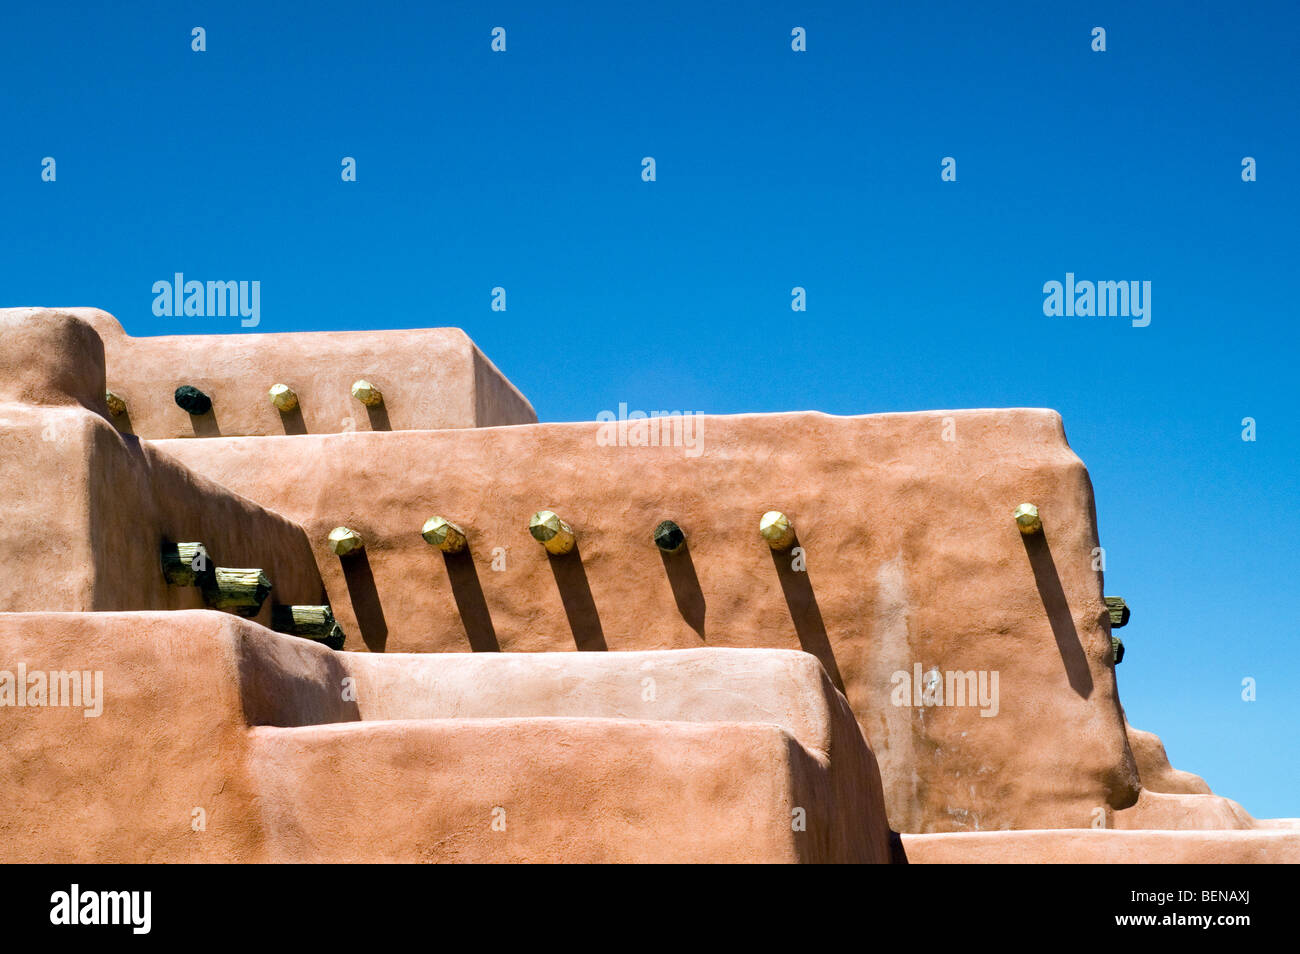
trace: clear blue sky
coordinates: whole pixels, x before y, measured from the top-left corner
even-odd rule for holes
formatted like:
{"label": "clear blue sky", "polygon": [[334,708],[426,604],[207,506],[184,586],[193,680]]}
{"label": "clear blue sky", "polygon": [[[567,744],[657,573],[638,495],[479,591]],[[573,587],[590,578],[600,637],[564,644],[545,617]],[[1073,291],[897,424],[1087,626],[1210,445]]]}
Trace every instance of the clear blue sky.
{"label": "clear blue sky", "polygon": [[[1174,761],[1260,816],[1300,814],[1300,670],[1296,365],[1299,15],[1295,3],[1077,3],[701,4],[658,2],[646,5],[432,4],[6,4],[0,14],[0,181],[3,303],[100,305],[136,335],[240,331],[233,319],[153,317],[151,284],[180,270],[193,278],[261,281],[263,331],[456,325],[465,329],[549,420],[589,419],[624,400],[633,408],[726,412],[816,409],[834,413],[1037,405],[1058,409],[1095,485],[1109,590],[1133,605],[1120,691],[1133,724],[1161,734]],[[1042,285],[1070,270],[1080,278],[1152,281],[1152,325],[1139,329],[1120,318],[1045,318]],[[507,53],[489,51],[492,27],[507,28]],[[808,312],[790,311],[792,286],[807,288]],[[941,157],[957,158],[957,182],[940,182]],[[358,182],[340,181],[341,157],[356,157]],[[807,28],[808,52],[791,52],[792,27]],[[207,52],[191,52],[191,27],[207,29]],[[1257,158],[1258,182],[1241,181],[1242,157]],[[656,157],[657,182],[641,181],[641,157]],[[1258,680],[1258,701],[1240,701],[1244,676]],[[1090,50],[1092,27],[1107,29],[1107,52]],[[507,312],[488,308],[496,285],[507,288]],[[785,352],[788,374],[770,372],[772,348]],[[1258,441],[1240,440],[1245,416],[1258,420]],[[56,158],[57,182],[40,180],[44,156]]]}

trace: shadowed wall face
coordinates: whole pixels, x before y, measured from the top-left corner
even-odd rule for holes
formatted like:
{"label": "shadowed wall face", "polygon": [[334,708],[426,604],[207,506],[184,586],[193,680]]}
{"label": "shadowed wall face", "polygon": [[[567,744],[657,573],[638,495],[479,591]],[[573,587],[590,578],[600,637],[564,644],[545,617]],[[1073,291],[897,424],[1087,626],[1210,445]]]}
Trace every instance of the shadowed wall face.
{"label": "shadowed wall face", "polygon": [[[350,649],[368,649],[364,618],[382,610],[387,651],[460,652],[497,646],[504,651],[613,650],[737,646],[806,649],[844,689],[881,762],[892,825],[902,831],[1081,826],[1134,803],[1138,784],[1116,697],[1101,577],[1090,565],[1097,540],[1090,481],[1053,411],[951,411],[839,419],[814,413],[701,418],[699,454],[686,455],[681,447],[625,447],[600,442],[598,424],[551,424],[522,428],[159,442],[192,466],[305,526]],[[913,693],[898,694],[897,674],[910,676],[918,665],[925,671],[998,674],[998,706],[917,704]],[[360,607],[350,602],[355,586],[324,542],[329,529],[343,523],[365,536],[371,580]],[[421,539],[420,526],[435,511],[465,528],[475,573],[450,572],[445,558]],[[527,532],[529,515],[551,507],[575,528],[579,547],[564,557],[549,556]],[[758,535],[759,516],[778,508],[797,529],[797,547],[773,552]],[[1042,540],[1025,544],[1011,513],[1025,499],[1035,501],[1044,517]],[[689,552],[664,554],[651,532],[667,515],[687,530]],[[292,488],[278,478],[287,466],[302,475]],[[955,422],[956,441],[943,439],[948,418]]]}
{"label": "shadowed wall face", "polygon": [[[92,312],[100,322],[112,318],[94,310],[0,309],[0,331],[4,342],[0,367],[0,483],[7,488],[5,519],[0,522],[0,551],[4,556],[0,585],[0,612],[55,610],[128,610],[201,608],[205,602],[197,587],[171,587],[163,577],[160,555],[163,542],[200,541],[220,566],[261,568],[272,579],[276,602],[314,604],[322,602],[323,582],[302,528],[192,471],[144,440],[114,430],[104,394],[104,351],[96,331],[83,316]],[[175,414],[189,418],[168,392],[162,396]],[[269,600],[259,618],[269,623]]]}

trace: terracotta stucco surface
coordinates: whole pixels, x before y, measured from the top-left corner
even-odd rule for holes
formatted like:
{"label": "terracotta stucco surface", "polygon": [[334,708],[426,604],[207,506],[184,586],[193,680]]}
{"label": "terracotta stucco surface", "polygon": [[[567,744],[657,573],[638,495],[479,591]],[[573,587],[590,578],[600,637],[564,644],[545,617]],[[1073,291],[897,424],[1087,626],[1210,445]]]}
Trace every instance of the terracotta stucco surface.
{"label": "terracotta stucco surface", "polygon": [[1300,860],[1300,830],[1238,831],[1120,831],[1082,830],[1020,831],[907,835],[902,838],[908,861],[913,864],[1226,864],[1295,863]]}
{"label": "terracotta stucco surface", "polygon": [[[128,336],[114,317],[95,308],[65,309],[14,309],[46,322],[56,315],[75,316],[94,328],[102,339],[107,367],[106,387],[126,402],[127,414],[111,419],[119,429],[148,439],[227,435],[257,435],[473,427],[536,422],[533,407],[458,328],[352,332],[197,334],[143,337]],[[213,400],[211,412],[194,418],[173,401],[174,389],[186,384],[199,388]],[[297,393],[299,408],[284,414],[271,404],[267,391],[275,384],[285,384]],[[384,396],[383,404],[370,409],[352,397],[351,385],[360,378],[371,382]]]}
{"label": "terracotta stucco surface", "polygon": [[[0,770],[7,860],[448,861],[902,861],[896,830],[910,862],[1196,860],[1300,861],[1296,820],[1261,820],[1169,763],[1158,737],[1127,726],[1117,692],[1091,482],[1052,410],[996,409],[844,417],[794,413],[677,419],[643,442],[635,424],[534,424],[531,407],[459,331],[128,338],[111,315],[92,309],[0,309],[0,476],[10,493],[0,544],[0,703],[17,666],[103,674],[103,713],[90,719],[71,707],[0,705],[13,756]],[[255,622],[208,610],[197,588],[167,586],[158,557],[162,542],[201,540],[218,565],[261,568],[274,586]],[[329,604],[347,636],[345,653],[267,629],[273,604]],[[527,532],[531,513],[552,508],[577,534],[573,552],[552,557]],[[467,550],[445,555],[422,540],[422,523],[437,513],[465,530]],[[772,551],[757,532],[765,511],[782,510],[795,525],[795,550]],[[210,421],[188,417],[170,398],[177,383],[196,384],[214,397]],[[300,419],[287,421],[264,397],[278,379],[304,398]],[[371,415],[347,391],[358,376],[384,391],[383,417]],[[667,518],[686,531],[684,550],[661,553],[650,535]],[[340,559],[326,541],[337,525],[358,531],[365,548]],[[1023,537],[1010,515],[1022,501],[1038,505],[1043,532]],[[948,703],[935,706],[912,681],[935,671]],[[109,414],[105,387],[127,400],[127,417]]]}
{"label": "terracotta stucco surface", "polygon": [[[118,432],[108,423],[103,391],[103,352],[97,336],[84,322],[70,315],[0,311],[0,481],[7,489],[5,517],[0,523],[0,611],[200,608],[205,604],[198,588],[168,586],[159,557],[164,542],[203,541],[216,565],[263,568],[272,581],[274,601],[320,604],[324,588],[302,527],[190,470],[148,442]],[[259,617],[269,621],[271,600],[267,601]]]}
{"label": "terracotta stucco surface", "polygon": [[[1118,705],[1101,576],[1091,568],[1097,534],[1087,470],[1067,445],[1058,414],[1039,410],[988,410],[838,418],[816,413],[703,417],[698,456],[677,447],[602,446],[599,424],[554,424],[475,430],[157,442],[187,465],[300,523],[308,533],[333,606],[353,649],[426,652],[668,649],[713,646],[801,648],[817,656],[849,699],[881,763],[891,823],[902,832],[1087,826],[1098,808],[1108,814],[1136,803],[1139,781]],[[895,672],[913,673],[921,668],[999,673],[999,712],[985,717],[979,707],[895,706]],[[575,554],[551,557],[527,534],[528,515],[544,506],[559,513],[579,535]],[[795,570],[791,552],[774,554],[757,534],[759,516],[778,508],[793,519],[807,570]],[[469,538],[469,553],[446,557],[422,541],[419,527],[435,512],[461,525]],[[661,519],[674,519],[687,534],[687,553],[661,556],[650,535]],[[357,530],[367,542],[364,555],[340,559],[325,544],[328,531],[339,524]],[[1039,538],[1022,538],[1010,514],[1024,500],[1037,502],[1046,528]],[[293,458],[316,461],[290,484],[280,478]],[[946,421],[954,423],[956,441],[943,440]]]}
{"label": "terracotta stucco surface", "polygon": [[0,614],[0,651],[9,669],[102,673],[101,712],[88,718],[85,706],[23,706],[5,709],[7,759],[0,763],[1,829],[4,861],[120,862],[171,861],[889,861],[890,841],[875,764],[842,698],[810,656],[759,649],[623,655],[621,665],[571,654],[478,660],[444,655],[372,657],[340,652],[215,611],[180,612]]}

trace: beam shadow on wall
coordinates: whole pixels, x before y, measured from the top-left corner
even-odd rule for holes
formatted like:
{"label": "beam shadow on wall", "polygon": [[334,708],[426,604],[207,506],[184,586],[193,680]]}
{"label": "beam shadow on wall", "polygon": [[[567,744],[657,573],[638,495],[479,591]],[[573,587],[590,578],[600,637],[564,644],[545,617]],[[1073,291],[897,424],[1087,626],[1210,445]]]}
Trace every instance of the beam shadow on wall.
{"label": "beam shadow on wall", "polygon": [[1071,686],[1082,698],[1088,698],[1093,690],[1093,682],[1090,668],[1047,542],[1045,530],[1029,535],[1021,535],[1033,571],[1037,587]]}
{"label": "beam shadow on wall", "polygon": [[388,431],[392,430],[386,405],[382,403],[374,406],[367,406],[366,408],[372,431]]}
{"label": "beam shadow on wall", "polygon": [[299,435],[308,433],[300,406],[295,406],[291,411],[279,411],[282,424],[285,434],[290,435]]}
{"label": "beam shadow on wall", "polygon": [[833,652],[807,570],[795,570],[792,566],[792,551],[800,545],[797,535],[788,549],[780,551],[772,550],[771,554],[802,650],[818,657],[837,689],[845,693],[845,686]]}
{"label": "beam shadow on wall", "polygon": [[446,567],[454,598],[472,650],[476,652],[500,652],[500,646],[469,547],[467,544],[459,553],[443,553]]}
{"label": "beam shadow on wall", "polygon": [[673,553],[659,552],[679,611],[685,621],[701,638],[705,639],[705,620],[706,604],[689,549],[689,542],[684,542],[679,551]]}
{"label": "beam shadow on wall", "polygon": [[367,553],[363,550],[341,560],[350,600],[362,640],[371,652],[384,652],[388,630],[374,580]]}
{"label": "beam shadow on wall", "polygon": [[203,414],[190,416],[193,429],[196,437],[221,437],[222,435],[214,410],[210,409]]}
{"label": "beam shadow on wall", "polygon": [[548,554],[548,558],[573,635],[577,650],[603,651],[607,649],[602,627],[581,558],[579,547],[575,544],[574,549],[570,553],[559,556]]}
{"label": "beam shadow on wall", "polygon": [[121,434],[134,436],[133,426],[131,421],[129,408],[118,415],[114,416],[110,416],[110,420]]}

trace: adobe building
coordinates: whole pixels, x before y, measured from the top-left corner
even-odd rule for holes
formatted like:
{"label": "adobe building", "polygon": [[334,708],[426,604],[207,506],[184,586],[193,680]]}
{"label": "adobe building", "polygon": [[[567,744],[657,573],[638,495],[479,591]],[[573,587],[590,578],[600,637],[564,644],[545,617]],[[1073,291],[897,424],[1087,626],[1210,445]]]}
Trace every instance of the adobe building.
{"label": "adobe building", "polygon": [[0,309],[0,476],[9,492],[0,545],[0,705],[10,755],[0,768],[2,860],[79,862],[290,861],[716,861],[893,862],[1300,861],[1300,820],[1259,820],[1169,763],[1158,737],[1127,725],[1115,678],[1129,609],[1093,566],[1098,537],[1091,483],[1055,412],[1028,408],[845,416],[803,413],[699,417],[692,454],[670,441],[604,441],[600,423],[539,423],[529,403],[460,330],[134,337],[98,309]]}

